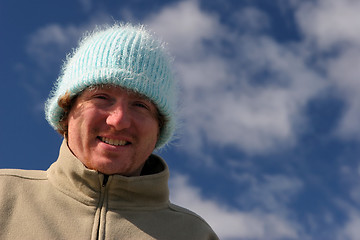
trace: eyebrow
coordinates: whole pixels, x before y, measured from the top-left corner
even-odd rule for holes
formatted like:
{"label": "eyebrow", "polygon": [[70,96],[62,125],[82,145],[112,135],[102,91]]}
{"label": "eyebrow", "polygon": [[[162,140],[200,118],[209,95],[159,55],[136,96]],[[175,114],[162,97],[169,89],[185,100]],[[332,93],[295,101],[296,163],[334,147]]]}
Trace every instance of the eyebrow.
{"label": "eyebrow", "polygon": [[140,93],[133,90],[129,89],[119,86],[112,85],[108,84],[110,85],[94,85],[87,88],[88,93],[91,93],[104,90],[111,89],[112,87],[121,89],[125,91],[128,95],[134,98],[140,99],[147,102],[152,104],[156,110],[157,112],[158,110],[156,104],[148,97]]}

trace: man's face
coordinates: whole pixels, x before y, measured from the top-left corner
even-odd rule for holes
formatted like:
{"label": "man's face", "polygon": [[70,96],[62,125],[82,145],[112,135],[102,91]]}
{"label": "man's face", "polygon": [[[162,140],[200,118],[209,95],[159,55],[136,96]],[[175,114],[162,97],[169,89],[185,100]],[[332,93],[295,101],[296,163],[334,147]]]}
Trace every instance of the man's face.
{"label": "man's face", "polygon": [[120,174],[126,176],[134,176],[139,175],[145,162],[154,149],[156,144],[159,130],[157,116],[157,111],[155,105],[141,96],[118,87],[108,87],[90,89],[86,89],[76,100],[74,105],[69,113],[68,120],[68,145],[74,154],[87,168],[96,170],[105,174]]}

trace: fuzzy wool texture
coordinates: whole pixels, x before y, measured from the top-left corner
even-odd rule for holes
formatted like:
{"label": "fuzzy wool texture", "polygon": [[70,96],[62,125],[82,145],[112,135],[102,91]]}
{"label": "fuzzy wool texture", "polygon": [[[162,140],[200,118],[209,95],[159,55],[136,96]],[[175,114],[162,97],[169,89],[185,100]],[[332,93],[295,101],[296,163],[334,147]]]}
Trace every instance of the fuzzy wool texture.
{"label": "fuzzy wool texture", "polygon": [[157,39],[145,29],[143,25],[135,26],[128,24],[118,24],[102,29],[98,29],[84,37],[80,42],[79,46],[67,59],[48,99],[45,104],[45,111],[46,119],[53,128],[57,130],[61,128],[59,122],[64,114],[63,109],[58,106],[58,99],[63,96],[68,92],[74,97],[88,87],[103,84],[109,84],[125,88],[141,94],[153,101],[161,114],[165,116],[166,122],[162,128],[156,146],[159,149],[167,144],[173,137],[176,127],[177,86],[175,82],[171,64],[172,60],[165,47],[164,43]]}

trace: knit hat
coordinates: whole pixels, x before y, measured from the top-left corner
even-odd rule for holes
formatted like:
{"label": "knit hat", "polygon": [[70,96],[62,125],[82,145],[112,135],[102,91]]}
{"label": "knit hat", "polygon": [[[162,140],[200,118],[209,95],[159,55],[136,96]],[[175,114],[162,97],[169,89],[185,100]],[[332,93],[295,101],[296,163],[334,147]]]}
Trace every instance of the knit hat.
{"label": "knit hat", "polygon": [[90,86],[102,84],[110,84],[126,88],[132,90],[145,96],[154,102],[161,114],[165,117],[166,121],[160,132],[159,138],[156,144],[156,148],[160,148],[170,141],[175,129],[175,121],[176,89],[170,65],[170,59],[164,47],[164,44],[157,40],[142,26],[136,26],[129,25],[115,25],[93,33],[83,39],[78,47],[71,56],[69,56],[63,66],[62,71],[54,86],[54,88],[45,104],[45,111],[46,119],[55,130],[61,129],[59,122],[64,114],[63,110],[58,104],[58,99],[69,92],[71,97],[73,97],[85,89]]}

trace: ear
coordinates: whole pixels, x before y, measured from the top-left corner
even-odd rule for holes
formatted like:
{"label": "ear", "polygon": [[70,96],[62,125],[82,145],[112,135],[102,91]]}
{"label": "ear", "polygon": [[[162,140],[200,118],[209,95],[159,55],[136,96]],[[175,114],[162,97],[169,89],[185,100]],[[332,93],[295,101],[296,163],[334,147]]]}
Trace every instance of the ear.
{"label": "ear", "polygon": [[59,123],[60,127],[60,129],[57,129],[57,132],[61,135],[67,140],[68,134],[68,116],[69,115],[65,114],[67,116],[63,116]]}

